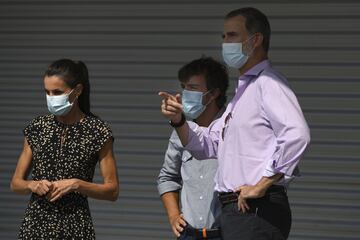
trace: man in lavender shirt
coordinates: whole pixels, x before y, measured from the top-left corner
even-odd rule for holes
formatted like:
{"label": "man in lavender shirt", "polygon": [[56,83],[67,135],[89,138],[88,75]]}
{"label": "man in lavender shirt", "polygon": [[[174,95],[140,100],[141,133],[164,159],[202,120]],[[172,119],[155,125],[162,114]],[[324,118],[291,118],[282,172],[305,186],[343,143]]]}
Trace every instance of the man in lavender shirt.
{"label": "man in lavender shirt", "polygon": [[198,159],[218,158],[218,169],[215,179],[215,189],[219,194],[219,199],[222,204],[222,212],[220,225],[223,239],[227,240],[266,239],[287,239],[290,231],[291,223],[291,213],[286,192],[287,185],[298,173],[297,166],[302,155],[310,142],[310,133],[299,104],[285,77],[272,68],[268,58],[268,52],[270,40],[270,25],[266,16],[256,8],[241,8],[231,12],[225,17],[222,50],[224,60],[229,66],[239,69],[239,77],[235,95],[222,116],[205,129],[192,122],[186,122],[182,112],[180,95],[173,96],[165,92],[158,93],[163,97],[161,108],[163,115],[170,119],[174,125],[183,146]]}

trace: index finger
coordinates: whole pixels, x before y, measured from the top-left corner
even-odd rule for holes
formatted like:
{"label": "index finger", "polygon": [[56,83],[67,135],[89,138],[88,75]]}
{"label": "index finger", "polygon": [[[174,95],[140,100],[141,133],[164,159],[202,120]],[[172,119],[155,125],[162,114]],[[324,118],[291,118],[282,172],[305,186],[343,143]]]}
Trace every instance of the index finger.
{"label": "index finger", "polygon": [[162,91],[158,93],[158,95],[164,98],[167,98],[176,99],[176,97],[166,92],[162,92]]}

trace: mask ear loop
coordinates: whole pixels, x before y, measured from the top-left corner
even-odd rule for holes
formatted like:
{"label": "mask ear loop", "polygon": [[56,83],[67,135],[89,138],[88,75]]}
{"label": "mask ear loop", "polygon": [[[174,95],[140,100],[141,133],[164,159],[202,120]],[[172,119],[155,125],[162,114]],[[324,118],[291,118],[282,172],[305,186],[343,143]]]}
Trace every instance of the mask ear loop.
{"label": "mask ear loop", "polygon": [[[72,102],[71,104],[74,104],[76,100],[77,100],[79,96],[76,94],[75,98]],[[69,99],[70,94],[72,94],[72,93],[75,89],[74,87],[67,95]],[[70,101],[69,100],[69,102],[70,102]]]}
{"label": "mask ear loop", "polygon": [[245,56],[249,56],[253,53],[254,49],[253,47],[251,51],[250,53],[246,53],[245,55],[244,51],[244,47],[243,49],[244,43],[246,43],[252,39],[256,34],[255,32],[254,34],[247,39],[243,42],[241,43],[242,45],[242,51]]}
{"label": "mask ear loop", "polygon": [[[215,89],[212,89],[208,91],[202,95],[202,100],[203,102],[203,97],[214,90]],[[202,103],[205,107],[209,105],[207,104],[209,104],[213,101],[212,100],[210,101],[206,104],[205,105]]]}
{"label": "mask ear loop", "polygon": [[71,96],[69,95],[73,93],[72,92],[76,89],[74,87],[68,94],[67,92],[67,96]]}

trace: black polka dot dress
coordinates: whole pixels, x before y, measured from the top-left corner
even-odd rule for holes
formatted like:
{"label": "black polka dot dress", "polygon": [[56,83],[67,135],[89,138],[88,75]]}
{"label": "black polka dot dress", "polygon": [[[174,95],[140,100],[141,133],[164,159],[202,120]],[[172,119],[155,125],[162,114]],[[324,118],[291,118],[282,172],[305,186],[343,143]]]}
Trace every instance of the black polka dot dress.
{"label": "black polka dot dress", "polygon": [[[32,164],[32,180],[45,180],[52,181],[75,178],[90,182],[92,181],[96,165],[98,161],[98,154],[100,150],[109,139],[113,137],[109,126],[103,121],[96,117],[87,116],[80,121],[72,125],[66,125],[56,120],[55,115],[48,115],[35,118],[31,122],[24,130],[24,134],[31,148],[33,157]],[[87,199],[87,197],[77,192],[72,192],[52,203],[45,198],[32,193],[19,234],[19,239],[95,239],[94,229]]]}

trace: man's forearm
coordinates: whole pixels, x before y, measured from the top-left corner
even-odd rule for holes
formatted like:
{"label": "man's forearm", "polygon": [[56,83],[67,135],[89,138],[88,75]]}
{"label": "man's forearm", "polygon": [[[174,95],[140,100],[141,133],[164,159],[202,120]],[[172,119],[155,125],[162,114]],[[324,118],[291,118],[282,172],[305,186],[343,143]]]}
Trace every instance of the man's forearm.
{"label": "man's forearm", "polygon": [[182,144],[184,147],[188,144],[189,130],[189,126],[187,122],[185,122],[182,126],[178,127],[175,128],[176,131]]}
{"label": "man's forearm", "polygon": [[177,237],[180,237],[181,233],[186,225],[186,221],[184,219],[179,207],[179,193],[177,192],[167,192],[161,196],[162,201],[166,209],[169,220],[170,225],[174,233]]}
{"label": "man's forearm", "polygon": [[262,177],[258,183],[256,184],[261,190],[265,191],[272,185],[279,181],[283,176],[283,174],[282,173],[278,173],[270,177]]}
{"label": "man's forearm", "polygon": [[174,191],[175,192],[168,192],[161,195],[161,199],[166,210],[167,214],[169,218],[170,219],[175,216],[177,216],[181,213],[179,205],[179,193]]}

